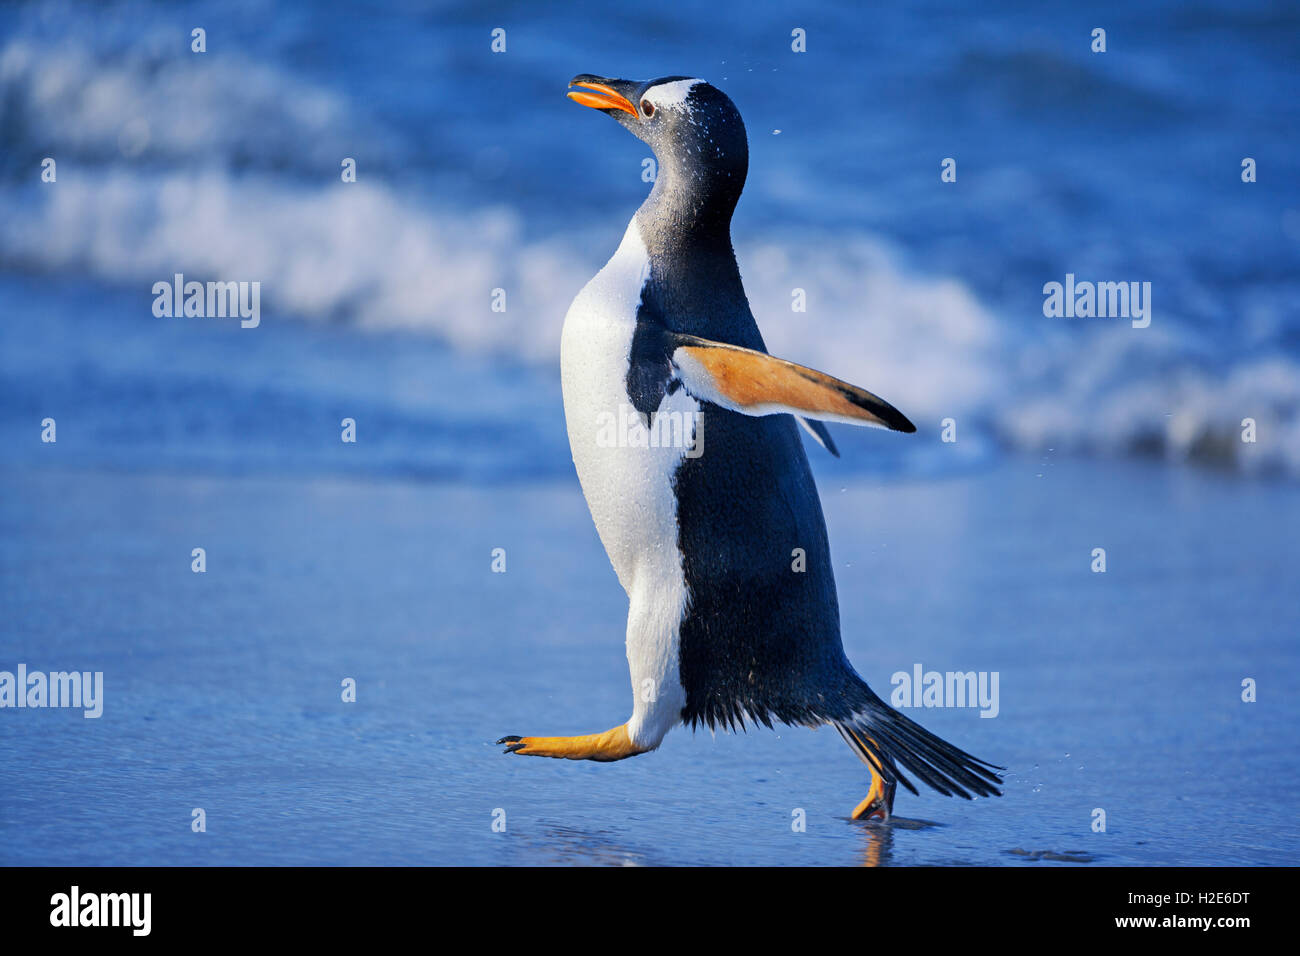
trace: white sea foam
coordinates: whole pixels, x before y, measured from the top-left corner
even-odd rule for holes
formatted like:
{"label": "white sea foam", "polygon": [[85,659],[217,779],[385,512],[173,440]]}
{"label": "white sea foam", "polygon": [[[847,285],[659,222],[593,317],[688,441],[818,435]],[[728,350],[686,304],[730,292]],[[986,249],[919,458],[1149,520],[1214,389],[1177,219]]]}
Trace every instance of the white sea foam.
{"label": "white sea foam", "polygon": [[[853,380],[899,404],[922,429],[950,416],[1021,448],[1120,454],[1136,452],[1238,463],[1248,469],[1278,469],[1300,474],[1300,366],[1283,355],[1255,358],[1216,371],[1183,360],[1174,327],[1091,326],[1080,336],[1058,341],[1037,337],[1035,325],[1008,328],[956,280],[913,275],[901,268],[883,243],[857,235],[740,244],[738,253],[751,304],[771,352]],[[381,183],[366,182],[309,189],[262,177],[238,177],[219,171],[146,176],[115,167],[103,174],[71,177],[31,199],[28,215],[0,222],[0,258],[33,270],[88,273],[115,284],[148,284],[179,271],[195,277],[262,281],[265,314],[274,319],[351,321],[362,327],[410,329],[436,335],[453,347],[537,362],[556,360],[561,321],[571,299],[607,257],[581,233],[526,240],[520,217],[506,207],[457,212],[418,206]],[[1260,441],[1253,445],[1239,441],[1244,417],[1255,418]],[[506,289],[506,311],[491,311],[493,289]],[[805,290],[807,312],[790,310],[795,287]]]}
{"label": "white sea foam", "polygon": [[[182,157],[199,165],[227,163],[232,156],[271,158],[293,155],[301,163],[317,162],[334,169],[347,142],[380,134],[363,121],[358,130],[355,117],[340,96],[267,65],[235,55],[175,57],[175,36],[156,32],[143,34],[125,57],[94,50],[83,40],[54,44],[18,37],[0,48],[0,84],[16,113],[35,128],[28,138],[46,144],[58,144],[61,153],[78,159],[135,158],[147,150],[152,158]],[[172,54],[158,52],[169,44]]]}
{"label": "white sea foam", "polygon": [[[262,65],[215,57],[182,67],[165,58],[121,63],[80,46],[13,39],[0,50],[0,91],[27,128],[27,140],[63,143],[57,185],[15,185],[0,200],[0,268],[87,275],[141,291],[146,316],[150,284],[180,271],[193,278],[261,281],[269,321],[348,321],[362,327],[410,329],[436,336],[454,348],[546,364],[557,359],[560,325],[571,299],[611,254],[583,227],[530,236],[515,209],[414,194],[372,174],[348,185],[337,180],[337,158],[348,153],[339,131],[357,129],[356,110],[338,97]],[[1205,361],[1176,315],[1164,314],[1147,330],[1097,324],[1072,329],[1040,317],[995,315],[960,282],[907,269],[881,239],[858,233],[785,230],[739,240],[738,254],[750,301],[771,351],[862,384],[899,405],[924,430],[949,416],[1018,448],[1114,454],[1146,453],[1300,473],[1300,364],[1277,351]],[[1258,443],[1241,442],[1242,420],[1256,420]],[[1264,303],[1251,318],[1254,327],[1278,322]],[[794,288],[806,291],[807,312],[790,310]],[[506,311],[491,310],[494,289],[505,289]],[[296,176],[276,167],[286,155],[301,165]],[[257,159],[242,169],[233,156]],[[165,125],[141,117],[173,116]],[[146,148],[149,165],[134,161]]]}

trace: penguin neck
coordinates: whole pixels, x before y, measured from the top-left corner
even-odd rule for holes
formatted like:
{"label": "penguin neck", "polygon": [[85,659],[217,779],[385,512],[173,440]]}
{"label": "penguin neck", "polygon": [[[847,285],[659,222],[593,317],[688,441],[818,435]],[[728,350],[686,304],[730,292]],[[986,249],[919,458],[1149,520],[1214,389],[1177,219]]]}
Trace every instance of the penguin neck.
{"label": "penguin neck", "polygon": [[744,183],[744,172],[679,170],[672,164],[661,164],[651,192],[638,211],[637,218],[651,258],[685,253],[694,256],[724,255],[733,259],[730,237],[731,220]]}

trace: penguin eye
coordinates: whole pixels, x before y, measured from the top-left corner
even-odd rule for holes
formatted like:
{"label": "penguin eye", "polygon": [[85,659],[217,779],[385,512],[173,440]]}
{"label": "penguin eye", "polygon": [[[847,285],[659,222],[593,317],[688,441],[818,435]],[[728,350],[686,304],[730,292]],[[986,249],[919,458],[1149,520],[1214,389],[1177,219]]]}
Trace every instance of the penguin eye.
{"label": "penguin eye", "polygon": [[646,117],[650,117],[654,115],[656,106],[647,99],[642,99],[640,106],[642,111]]}

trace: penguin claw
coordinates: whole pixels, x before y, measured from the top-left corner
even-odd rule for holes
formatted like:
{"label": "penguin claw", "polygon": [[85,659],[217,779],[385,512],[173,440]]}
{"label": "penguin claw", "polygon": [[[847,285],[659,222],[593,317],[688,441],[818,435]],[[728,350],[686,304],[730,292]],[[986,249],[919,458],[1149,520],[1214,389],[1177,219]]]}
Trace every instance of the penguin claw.
{"label": "penguin claw", "polygon": [[508,744],[507,748],[503,751],[503,754],[509,754],[514,753],[522,749],[525,745],[522,741],[521,737],[517,735],[509,735],[496,741],[497,745],[504,744]]}
{"label": "penguin claw", "polygon": [[869,820],[878,819],[882,822],[889,822],[892,816],[892,809],[897,783],[885,783],[881,778],[873,778],[872,786],[868,795],[854,810],[850,819],[855,820]]}
{"label": "penguin claw", "polygon": [[878,803],[873,803],[864,808],[856,809],[850,819],[857,820],[870,821],[874,819],[878,819],[882,822],[887,822],[891,816],[889,809],[882,804]]}

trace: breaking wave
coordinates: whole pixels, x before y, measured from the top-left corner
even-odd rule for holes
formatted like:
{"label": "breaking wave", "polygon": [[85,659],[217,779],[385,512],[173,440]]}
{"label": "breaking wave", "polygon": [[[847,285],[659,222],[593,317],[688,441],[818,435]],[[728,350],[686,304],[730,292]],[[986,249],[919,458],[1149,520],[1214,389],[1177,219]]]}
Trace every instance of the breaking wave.
{"label": "breaking wave", "polygon": [[[443,180],[397,185],[404,160],[416,150],[406,133],[369,121],[347,96],[261,63],[230,55],[183,66],[147,34],[128,59],[85,42],[14,37],[0,49],[0,95],[9,156],[0,206],[0,269],[21,274],[92,276],[110,286],[140,290],[142,303],[152,283],[180,271],[195,279],[261,280],[264,315],[273,320],[330,323],[429,334],[455,349],[531,363],[555,362],[563,316],[572,297],[612,252],[628,215],[595,227],[576,227],[561,209],[539,224],[500,186],[450,196]],[[776,230],[768,224],[737,244],[747,292],[771,351],[859,382],[897,402],[919,424],[951,417],[1011,448],[1112,455],[1143,455],[1300,475],[1300,365],[1285,347],[1287,333],[1232,355],[1215,354],[1190,322],[1160,306],[1150,329],[1134,330],[1123,321],[1050,319],[981,302],[969,284],[919,268],[882,236],[837,227]],[[1284,330],[1295,318],[1280,289],[1256,304],[1251,321]],[[345,185],[338,178],[338,158],[358,152],[360,136],[369,155],[358,182]],[[31,169],[57,143],[58,185],[34,183]],[[1240,440],[1246,417],[1256,421],[1257,443]],[[795,288],[805,290],[806,312],[790,308]],[[505,290],[506,311],[491,309],[496,289]]]}

